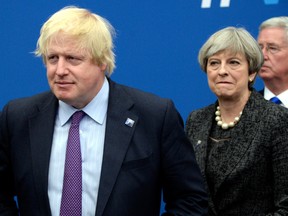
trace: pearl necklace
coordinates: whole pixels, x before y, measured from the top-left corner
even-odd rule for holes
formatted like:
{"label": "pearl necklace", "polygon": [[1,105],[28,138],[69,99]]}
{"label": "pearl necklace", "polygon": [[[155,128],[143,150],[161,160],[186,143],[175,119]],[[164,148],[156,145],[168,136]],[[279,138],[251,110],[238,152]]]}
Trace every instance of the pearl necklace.
{"label": "pearl necklace", "polygon": [[217,106],[217,109],[215,113],[216,117],[215,118],[216,121],[218,126],[219,126],[223,129],[225,130],[229,128],[233,128],[239,121],[242,114],[242,110],[239,115],[240,116],[235,117],[233,122],[227,123],[223,122],[221,116],[220,108],[221,107]]}

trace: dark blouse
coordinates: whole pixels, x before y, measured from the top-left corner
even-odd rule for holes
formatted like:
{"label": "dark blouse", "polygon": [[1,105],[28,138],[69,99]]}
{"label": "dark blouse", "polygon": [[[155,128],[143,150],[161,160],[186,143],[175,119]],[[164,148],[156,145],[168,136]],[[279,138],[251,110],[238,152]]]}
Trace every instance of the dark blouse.
{"label": "dark blouse", "polygon": [[[219,167],[220,164],[219,164],[222,160],[223,156],[226,157],[230,154],[231,150],[230,149],[230,142],[232,138],[231,135],[231,131],[235,128],[230,128],[226,130],[224,130],[220,127],[218,126],[216,121],[214,121],[212,125],[211,131],[207,144],[207,149],[206,170],[206,174],[207,182],[212,198],[214,194],[214,187],[215,183],[219,178],[219,174],[224,173],[222,172],[218,173],[219,170],[214,167]],[[234,126],[237,127],[237,125]]]}

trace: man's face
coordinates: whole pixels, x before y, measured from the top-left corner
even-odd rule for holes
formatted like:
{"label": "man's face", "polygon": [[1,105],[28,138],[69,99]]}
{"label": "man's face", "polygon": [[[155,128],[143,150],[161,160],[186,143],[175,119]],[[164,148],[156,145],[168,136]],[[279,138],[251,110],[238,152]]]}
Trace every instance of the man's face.
{"label": "man's face", "polygon": [[77,40],[64,36],[59,35],[55,36],[49,44],[47,51],[47,56],[45,56],[45,60],[47,69],[47,74],[48,82],[52,91],[58,99],[76,108],[82,108],[88,104],[97,94],[101,88],[104,81],[106,65],[99,66],[98,64],[94,62],[88,52],[85,50],[78,48]]}
{"label": "man's face", "polygon": [[272,27],[270,28],[266,28],[262,30],[259,34],[258,38],[258,42],[261,48],[264,55],[264,64],[259,72],[259,76],[266,82],[273,80],[286,81],[288,78],[288,38],[287,34],[284,29],[280,28]]}

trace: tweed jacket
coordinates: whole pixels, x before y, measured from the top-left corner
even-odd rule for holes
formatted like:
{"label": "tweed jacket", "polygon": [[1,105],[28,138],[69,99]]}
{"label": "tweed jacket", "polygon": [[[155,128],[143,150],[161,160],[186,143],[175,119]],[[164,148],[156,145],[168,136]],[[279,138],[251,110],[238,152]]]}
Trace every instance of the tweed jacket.
{"label": "tweed jacket", "polygon": [[244,109],[240,120],[235,127],[231,129],[231,137],[227,154],[222,155],[217,167],[212,167],[217,174],[213,183],[214,187],[214,194],[210,193],[208,188],[206,171],[207,159],[207,145],[215,117],[216,103],[201,109],[191,112],[186,122],[186,132],[194,148],[198,164],[205,179],[207,189],[209,196],[209,215],[219,215],[223,216],[230,215],[288,215],[288,110],[265,100],[261,94],[253,90],[249,99]]}

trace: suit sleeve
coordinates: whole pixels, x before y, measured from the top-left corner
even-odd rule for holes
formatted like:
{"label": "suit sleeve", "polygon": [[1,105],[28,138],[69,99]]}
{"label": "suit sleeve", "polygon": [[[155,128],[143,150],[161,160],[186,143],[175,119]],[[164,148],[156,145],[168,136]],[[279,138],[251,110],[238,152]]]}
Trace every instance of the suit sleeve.
{"label": "suit sleeve", "polygon": [[13,185],[12,170],[11,166],[11,162],[9,156],[9,146],[7,140],[7,133],[5,121],[5,112],[0,113],[0,216],[14,216],[18,215],[15,200],[14,202]]}
{"label": "suit sleeve", "polygon": [[175,108],[172,102],[170,100],[167,105],[167,109],[164,121],[163,120],[162,145],[162,159],[163,175],[163,199],[166,204],[165,207],[165,213],[161,216],[176,215],[191,215],[195,216],[206,215],[207,211],[207,195],[205,190],[201,173],[196,161],[192,145],[191,145],[186,136],[183,127],[183,120]]}
{"label": "suit sleeve", "polygon": [[278,215],[288,215],[288,129],[287,125],[288,119],[286,114],[285,118],[279,119],[275,125],[277,125],[277,128],[273,128],[271,135],[272,141],[272,148],[271,153],[272,157],[272,171],[271,176],[273,176],[274,190],[274,203],[275,205],[274,212],[270,212],[267,216]]}

